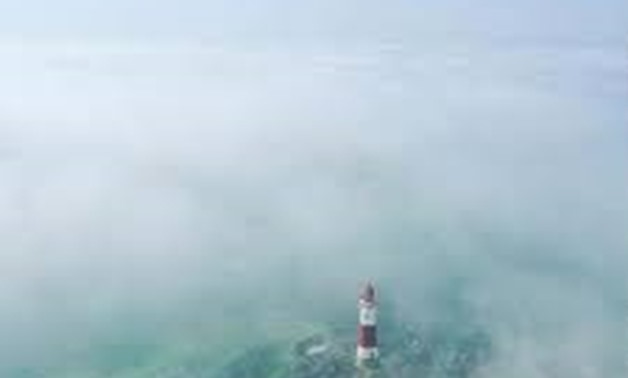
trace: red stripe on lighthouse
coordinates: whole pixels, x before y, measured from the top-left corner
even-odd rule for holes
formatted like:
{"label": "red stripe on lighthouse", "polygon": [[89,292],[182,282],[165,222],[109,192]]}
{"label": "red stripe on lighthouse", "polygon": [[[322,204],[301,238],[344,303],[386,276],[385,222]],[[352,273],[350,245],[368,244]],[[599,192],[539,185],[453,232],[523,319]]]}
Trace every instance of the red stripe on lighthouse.
{"label": "red stripe on lighthouse", "polygon": [[358,329],[358,345],[362,347],[369,348],[376,347],[377,343],[376,326],[367,326],[361,325]]}

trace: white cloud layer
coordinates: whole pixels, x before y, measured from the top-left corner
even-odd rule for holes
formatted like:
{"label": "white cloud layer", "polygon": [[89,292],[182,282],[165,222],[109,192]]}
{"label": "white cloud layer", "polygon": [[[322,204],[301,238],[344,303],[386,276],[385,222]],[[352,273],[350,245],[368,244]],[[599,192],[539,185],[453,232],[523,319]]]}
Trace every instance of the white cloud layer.
{"label": "white cloud layer", "polygon": [[[289,280],[302,294],[319,295],[334,286],[333,305],[350,298],[356,282],[370,275],[385,283],[405,319],[456,316],[429,302],[434,292],[463,303],[493,335],[500,351],[488,368],[489,377],[617,377],[626,343],[622,340],[628,217],[628,131],[626,127],[626,50],[615,44],[522,44],[509,47],[492,43],[414,45],[408,41],[336,46],[329,44],[254,47],[231,44],[105,42],[31,39],[10,39],[0,47],[0,307],[0,333],[13,336],[0,341],[0,364],[41,362],[66,340],[68,331],[89,334],[124,313],[158,313],[201,293],[221,303],[229,296],[245,298],[262,285],[272,293],[274,281]],[[445,288],[464,281],[464,286],[451,294]]]}

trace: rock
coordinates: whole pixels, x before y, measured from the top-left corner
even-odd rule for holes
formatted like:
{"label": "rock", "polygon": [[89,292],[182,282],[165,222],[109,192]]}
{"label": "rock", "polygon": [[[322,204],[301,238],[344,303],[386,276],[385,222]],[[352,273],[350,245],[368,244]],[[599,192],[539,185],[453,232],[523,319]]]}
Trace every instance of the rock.
{"label": "rock", "polygon": [[380,362],[375,369],[359,369],[355,367],[354,342],[352,338],[335,335],[313,335],[298,341],[286,350],[278,346],[269,345],[250,349],[227,366],[217,378],[377,378],[427,378],[431,377],[448,378],[469,378],[489,360],[491,347],[490,340],[486,335],[478,331],[461,335],[437,330],[419,332],[411,329],[404,329],[392,344],[383,346]]}

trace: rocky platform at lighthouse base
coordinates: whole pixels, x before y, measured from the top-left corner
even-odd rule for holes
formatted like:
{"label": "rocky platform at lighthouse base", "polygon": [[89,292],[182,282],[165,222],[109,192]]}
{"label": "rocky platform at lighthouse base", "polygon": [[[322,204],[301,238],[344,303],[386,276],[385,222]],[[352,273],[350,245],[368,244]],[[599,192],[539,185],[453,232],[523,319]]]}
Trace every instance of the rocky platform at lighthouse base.
{"label": "rocky platform at lighthouse base", "polygon": [[297,341],[289,346],[275,345],[271,344],[254,347],[244,352],[226,365],[219,374],[217,378],[356,378],[360,377],[397,378],[468,378],[477,376],[490,357],[491,349],[490,339],[482,332],[468,332],[464,334],[453,334],[445,330],[422,331],[408,328],[401,331],[385,345],[377,366],[371,369],[355,368],[355,352],[353,339],[335,334],[314,334]]}

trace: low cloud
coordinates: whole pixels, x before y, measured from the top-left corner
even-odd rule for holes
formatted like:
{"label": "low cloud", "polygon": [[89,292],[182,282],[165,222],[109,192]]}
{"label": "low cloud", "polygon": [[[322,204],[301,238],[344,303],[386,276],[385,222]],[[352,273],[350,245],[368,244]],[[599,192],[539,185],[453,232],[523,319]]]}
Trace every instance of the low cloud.
{"label": "low cloud", "polygon": [[[411,322],[462,317],[461,307],[492,334],[499,350],[487,376],[502,376],[514,366],[522,377],[563,376],[613,376],[620,362],[623,275],[626,264],[627,164],[623,107],[627,94],[617,83],[625,78],[617,51],[581,47],[493,49],[488,45],[462,50],[435,49],[422,52],[404,47],[376,46],[344,51],[216,48],[211,46],[111,45],[69,45],[65,48],[30,45],[0,48],[3,85],[0,91],[0,302],[0,331],[11,336],[0,343],[0,365],[39,363],[61,352],[54,347],[99,333],[115,319],[154,318],[204,298],[221,307],[269,296],[269,303],[254,303],[265,311],[294,311],[285,304],[298,297],[327,298],[332,313],[353,296],[358,281],[370,276],[380,281],[404,320]],[[291,284],[292,294],[278,289]]]}

